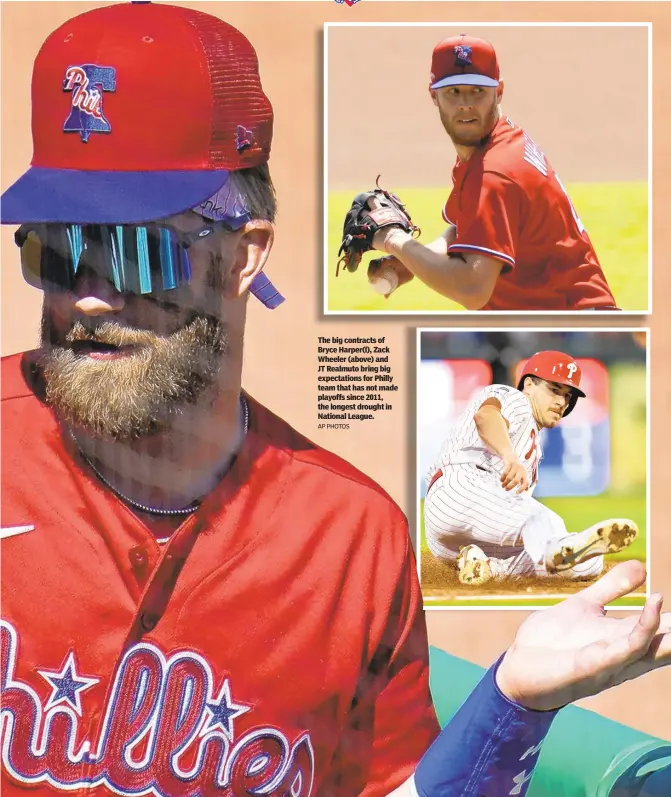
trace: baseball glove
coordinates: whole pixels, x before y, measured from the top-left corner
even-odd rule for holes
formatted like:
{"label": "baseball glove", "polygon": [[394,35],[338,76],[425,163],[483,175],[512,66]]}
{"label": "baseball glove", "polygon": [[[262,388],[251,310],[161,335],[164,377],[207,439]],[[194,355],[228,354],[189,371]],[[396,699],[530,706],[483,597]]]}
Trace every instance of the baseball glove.
{"label": "baseball glove", "polygon": [[376,183],[377,188],[357,195],[354,199],[352,205],[345,218],[342,241],[338,254],[339,258],[336,271],[337,277],[342,264],[349,272],[355,272],[358,268],[364,253],[373,249],[373,239],[376,231],[389,226],[398,226],[410,234],[419,235],[420,229],[412,223],[411,217],[398,197],[379,187],[379,174]]}

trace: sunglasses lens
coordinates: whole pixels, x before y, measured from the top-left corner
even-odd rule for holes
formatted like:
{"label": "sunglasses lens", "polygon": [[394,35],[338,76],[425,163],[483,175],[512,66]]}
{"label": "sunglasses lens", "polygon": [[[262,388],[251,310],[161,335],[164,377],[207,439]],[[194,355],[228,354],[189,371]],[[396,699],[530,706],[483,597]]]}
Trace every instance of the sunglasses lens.
{"label": "sunglasses lens", "polygon": [[[37,288],[41,287],[41,262],[43,247],[39,236],[35,230],[27,230],[24,234],[20,247],[22,272],[25,280],[32,286]],[[18,232],[16,238],[18,244]]]}
{"label": "sunglasses lens", "polygon": [[82,266],[111,282],[118,291],[139,294],[170,290],[188,282],[191,278],[191,268],[186,248],[175,231],[164,227],[146,226],[56,225],[51,224],[19,228],[14,239],[20,248],[23,276],[33,287],[44,288],[52,287],[71,290]]}
{"label": "sunglasses lens", "polygon": [[[175,230],[156,225],[126,226],[43,224],[31,226],[23,225],[15,234],[15,242],[20,249],[23,277],[30,285],[45,290],[73,290],[76,279],[83,268],[112,283],[117,291],[141,295],[174,289],[189,282],[193,276],[187,249],[193,241],[185,242]],[[283,302],[284,298],[264,274],[258,274],[249,290],[267,307],[273,309]],[[210,228],[196,233],[201,237],[211,232]]]}
{"label": "sunglasses lens", "polygon": [[20,248],[22,272],[25,280],[32,286],[42,289],[71,289],[73,278],[70,250],[65,228],[61,225],[41,225],[34,227],[20,227],[15,236],[15,241]]}

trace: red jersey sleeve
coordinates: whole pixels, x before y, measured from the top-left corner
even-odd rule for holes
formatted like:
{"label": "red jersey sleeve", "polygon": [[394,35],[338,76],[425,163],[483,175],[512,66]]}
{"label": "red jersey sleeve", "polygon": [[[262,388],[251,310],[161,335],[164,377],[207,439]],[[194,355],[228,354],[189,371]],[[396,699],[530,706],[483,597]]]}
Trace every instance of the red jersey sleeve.
{"label": "red jersey sleeve", "polygon": [[318,794],[333,797],[383,797],[395,789],[411,776],[420,760],[439,732],[439,728],[429,689],[428,645],[421,593],[416,573],[415,558],[408,538],[408,543],[401,569],[397,573],[397,586],[391,604],[376,606],[374,610],[386,613],[384,629],[374,654],[364,667],[351,708],[346,730],[341,739],[332,763],[330,776]]}
{"label": "red jersey sleeve", "polygon": [[[494,259],[502,261],[505,267],[515,267],[519,233],[522,199],[519,188],[513,181],[498,173],[485,171],[469,174],[465,180],[460,193],[457,220],[457,235],[455,241],[449,248],[448,252],[470,254],[479,252]],[[452,207],[447,207],[445,211],[451,211]]]}
{"label": "red jersey sleeve", "polygon": [[450,203],[454,195],[453,191],[448,198],[442,210],[442,217],[445,222],[451,225],[455,226],[456,222],[453,220],[454,216],[454,209],[450,207]]}

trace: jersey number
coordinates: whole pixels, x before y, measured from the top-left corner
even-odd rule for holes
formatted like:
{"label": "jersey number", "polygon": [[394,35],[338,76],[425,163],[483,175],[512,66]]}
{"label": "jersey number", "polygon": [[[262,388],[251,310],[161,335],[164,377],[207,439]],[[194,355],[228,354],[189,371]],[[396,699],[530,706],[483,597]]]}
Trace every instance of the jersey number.
{"label": "jersey number", "polygon": [[529,449],[525,455],[525,459],[528,461],[534,455],[534,460],[531,465],[532,473],[531,485],[533,486],[537,482],[538,478],[537,474],[538,472],[537,446],[536,437],[536,430],[532,428],[530,435],[530,441],[531,441]]}

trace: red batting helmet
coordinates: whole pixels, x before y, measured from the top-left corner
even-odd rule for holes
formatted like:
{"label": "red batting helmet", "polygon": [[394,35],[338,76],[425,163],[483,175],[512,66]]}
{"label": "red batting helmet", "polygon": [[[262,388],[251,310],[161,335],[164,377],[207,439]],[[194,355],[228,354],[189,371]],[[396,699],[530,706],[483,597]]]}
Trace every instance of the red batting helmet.
{"label": "red batting helmet", "polygon": [[573,409],[579,397],[585,397],[585,393],[579,388],[582,374],[579,366],[571,356],[559,351],[540,351],[531,356],[524,365],[517,389],[522,390],[525,376],[534,376],[549,381],[568,386],[572,389],[571,397],[564,415],[565,418]]}

